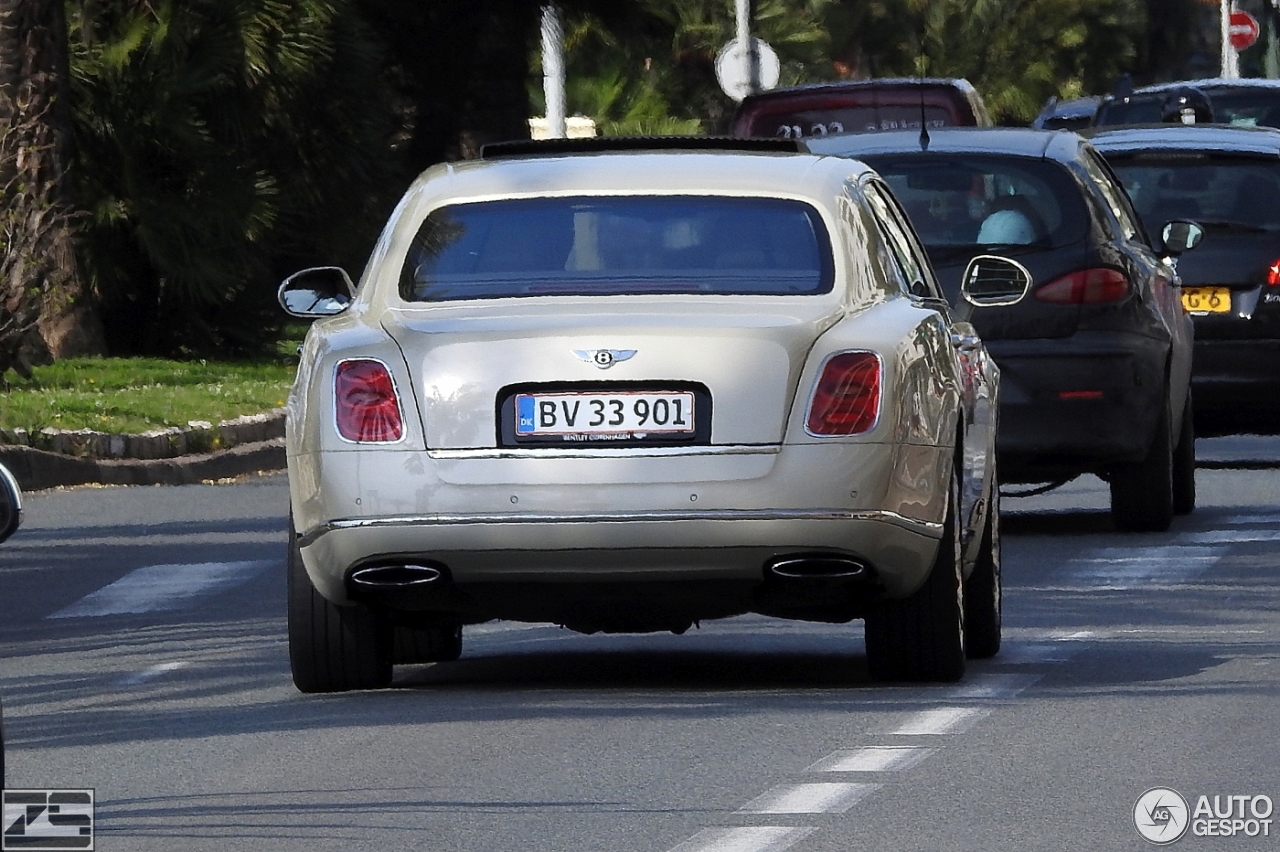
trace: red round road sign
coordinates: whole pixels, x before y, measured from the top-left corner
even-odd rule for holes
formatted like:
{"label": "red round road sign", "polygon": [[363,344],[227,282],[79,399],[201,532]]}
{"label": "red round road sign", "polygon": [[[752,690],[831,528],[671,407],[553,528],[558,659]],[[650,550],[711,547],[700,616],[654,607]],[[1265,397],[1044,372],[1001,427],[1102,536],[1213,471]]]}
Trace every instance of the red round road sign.
{"label": "red round road sign", "polygon": [[1235,11],[1230,14],[1229,25],[1229,39],[1232,46],[1238,51],[1247,49],[1257,41],[1261,29],[1256,19],[1247,12]]}

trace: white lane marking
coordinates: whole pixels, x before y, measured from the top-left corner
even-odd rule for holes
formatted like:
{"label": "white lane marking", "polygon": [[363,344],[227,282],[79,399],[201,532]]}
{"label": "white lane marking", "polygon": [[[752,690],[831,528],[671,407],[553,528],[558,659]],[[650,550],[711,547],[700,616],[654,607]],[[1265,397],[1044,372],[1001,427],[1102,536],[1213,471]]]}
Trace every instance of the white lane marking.
{"label": "white lane marking", "polygon": [[1254,524],[1275,524],[1280,523],[1280,513],[1271,512],[1267,513],[1244,514],[1232,516],[1218,521],[1219,525],[1240,526]]}
{"label": "white lane marking", "polygon": [[855,749],[844,749],[838,750],[810,766],[806,771],[817,772],[874,772],[899,771],[913,767],[937,751],[935,748],[908,746],[871,746]]}
{"label": "white lane marking", "polygon": [[840,782],[812,782],[778,786],[757,797],[739,809],[737,813],[770,814],[797,814],[842,813],[882,785],[876,784]]}
{"label": "white lane marking", "polygon": [[1150,586],[1153,581],[1161,583],[1176,583],[1186,581],[1200,574],[1224,555],[1221,548],[1192,547],[1181,544],[1143,548],[1100,548],[1070,560],[1068,564],[1081,567],[1072,572],[1074,580],[1094,586],[1105,586],[1112,589],[1125,589]]}
{"label": "white lane marking", "polygon": [[1086,630],[1082,631],[1064,632],[1066,631],[1051,631],[1050,638],[1054,641],[1082,641],[1094,638],[1096,635],[1095,631]]}
{"label": "white lane marking", "polygon": [[1008,673],[983,673],[969,678],[962,684],[947,691],[947,698],[954,700],[1013,697],[1027,688],[1042,677],[1038,674]]}
{"label": "white lane marking", "polygon": [[90,594],[73,604],[48,616],[52,618],[91,617],[181,609],[191,606],[198,597],[242,584],[270,566],[276,565],[276,561],[239,561],[186,564],[169,564],[145,566]]}
{"label": "white lane marking", "polygon": [[699,832],[688,840],[672,848],[669,852],[781,852],[803,839],[816,829],[809,827],[756,826],[731,828],[709,828]]}
{"label": "white lane marking", "polygon": [[188,665],[184,660],[157,664],[122,678],[116,682],[115,686],[131,686],[140,684],[165,674],[182,668]]}
{"label": "white lane marking", "polygon": [[1019,664],[1052,663],[1067,661],[1075,653],[1075,649],[1068,648],[1061,645],[1046,644],[1024,645],[1002,648],[998,656],[992,662],[999,664]]}
{"label": "white lane marking", "polygon": [[944,707],[921,711],[910,716],[888,734],[909,736],[922,735],[941,735],[965,730],[974,723],[990,714],[992,710],[970,707]]}
{"label": "white lane marking", "polygon": [[1280,530],[1256,529],[1246,530],[1214,530],[1196,533],[1188,533],[1178,538],[1190,544],[1229,544],[1255,542],[1280,541]]}

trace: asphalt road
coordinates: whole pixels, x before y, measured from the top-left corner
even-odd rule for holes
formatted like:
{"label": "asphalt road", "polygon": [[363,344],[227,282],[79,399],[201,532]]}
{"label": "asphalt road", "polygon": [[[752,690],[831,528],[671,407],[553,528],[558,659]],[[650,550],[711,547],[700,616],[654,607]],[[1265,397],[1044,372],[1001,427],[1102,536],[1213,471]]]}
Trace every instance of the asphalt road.
{"label": "asphalt road", "polygon": [[[219,486],[73,489],[28,495],[25,527],[0,549],[0,692],[4,699],[10,789],[93,789],[97,850],[439,850],[443,852],[723,852],[887,850],[1133,850],[1150,848],[1134,828],[1134,804],[1150,787],[1169,786],[1188,801],[1259,810],[1280,798],[1280,474],[1280,439],[1202,442],[1201,457],[1254,468],[1200,470],[1200,508],[1164,534],[1120,535],[1111,530],[1103,484],[1086,478],[1044,496],[1005,503],[1006,645],[996,660],[973,664],[965,681],[951,686],[882,686],[867,679],[859,625],[812,625],[749,617],[709,623],[683,636],[581,636],[554,627],[496,623],[469,629],[459,663],[400,669],[391,691],[304,697],[289,682],[283,618],[286,487],[282,474]],[[1280,846],[1280,813],[1252,826],[1261,836],[1183,836],[1177,848],[1259,850]]]}

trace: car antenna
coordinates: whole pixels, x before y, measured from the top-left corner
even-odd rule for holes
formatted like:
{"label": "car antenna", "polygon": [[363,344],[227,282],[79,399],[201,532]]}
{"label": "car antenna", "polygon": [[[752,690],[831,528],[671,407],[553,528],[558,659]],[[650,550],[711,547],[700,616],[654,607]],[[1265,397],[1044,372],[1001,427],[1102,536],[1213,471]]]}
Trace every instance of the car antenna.
{"label": "car antenna", "polygon": [[921,123],[919,142],[922,153],[928,150],[930,139],[927,127],[924,91],[924,75],[925,53],[924,25],[922,20],[920,35],[920,48],[917,60],[917,70]]}
{"label": "car antenna", "polygon": [[[880,108],[878,86],[871,86],[874,128],[877,131],[885,129],[882,124],[880,113]],[[872,80],[876,79],[876,73],[875,56],[868,57],[868,71]]]}

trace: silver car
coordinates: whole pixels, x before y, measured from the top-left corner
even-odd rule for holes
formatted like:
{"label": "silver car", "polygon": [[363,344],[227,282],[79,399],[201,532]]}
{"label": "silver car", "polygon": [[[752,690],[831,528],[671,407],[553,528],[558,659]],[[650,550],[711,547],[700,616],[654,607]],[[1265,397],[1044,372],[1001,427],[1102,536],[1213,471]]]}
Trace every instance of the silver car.
{"label": "silver car", "polygon": [[996,257],[976,258],[966,273],[963,304],[947,304],[907,218],[880,177],[859,162],[804,153],[802,144],[783,140],[604,140],[489,145],[480,161],[436,165],[414,183],[392,215],[357,286],[336,267],[303,270],[281,284],[280,302],[291,315],[314,318],[288,403],[287,450],[290,487],[289,642],[295,684],[307,692],[386,686],[394,664],[450,660],[461,654],[462,626],[494,619],[556,623],[580,632],[684,631],[704,620],[748,613],[836,623],[865,618],[867,664],[876,679],[948,680],[961,678],[967,658],[995,655],[1000,635],[998,491],[993,448],[999,375],[965,316],[974,306],[1017,302],[1031,283],[1025,269]]}

